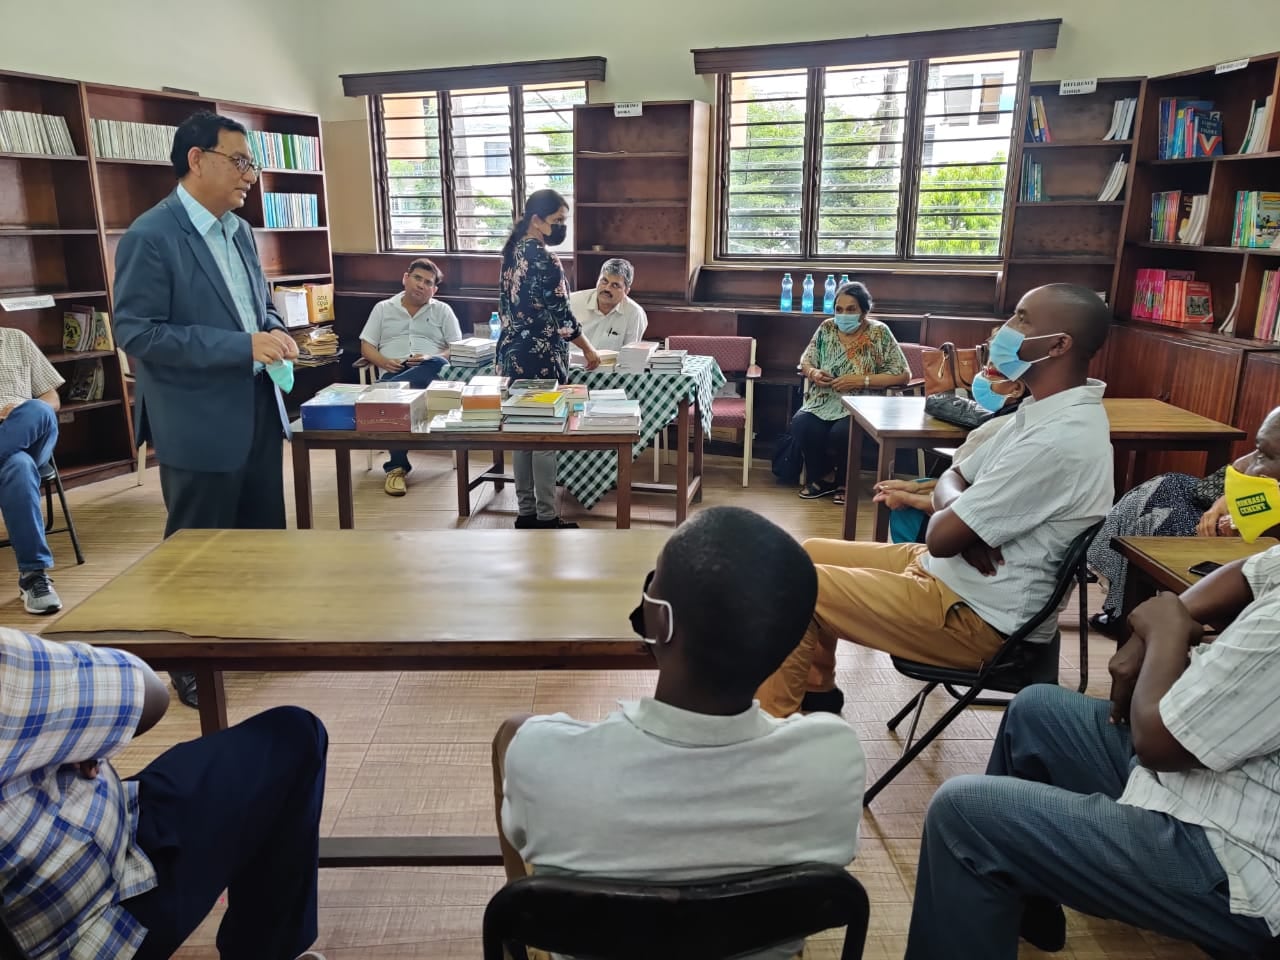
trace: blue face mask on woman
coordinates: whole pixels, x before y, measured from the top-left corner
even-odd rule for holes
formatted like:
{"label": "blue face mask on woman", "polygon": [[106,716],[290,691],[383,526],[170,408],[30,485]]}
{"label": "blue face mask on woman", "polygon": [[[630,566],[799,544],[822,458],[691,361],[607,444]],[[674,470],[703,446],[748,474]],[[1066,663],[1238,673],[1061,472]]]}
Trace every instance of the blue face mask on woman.
{"label": "blue face mask on woman", "polygon": [[1013,329],[1006,324],[997,330],[988,345],[988,354],[991,364],[1004,376],[1010,380],[1019,380],[1035,364],[1049,357],[1042,357],[1034,361],[1023,360],[1018,353],[1025,342],[1060,337],[1062,333],[1029,337]]}
{"label": "blue face mask on woman", "polygon": [[1002,409],[1008,398],[995,392],[990,381],[984,373],[978,373],[974,377],[971,387],[971,391],[974,401],[990,412],[994,413]]}
{"label": "blue face mask on woman", "polygon": [[840,332],[848,334],[856,330],[862,322],[862,316],[851,314],[840,314],[833,317],[835,323]]}

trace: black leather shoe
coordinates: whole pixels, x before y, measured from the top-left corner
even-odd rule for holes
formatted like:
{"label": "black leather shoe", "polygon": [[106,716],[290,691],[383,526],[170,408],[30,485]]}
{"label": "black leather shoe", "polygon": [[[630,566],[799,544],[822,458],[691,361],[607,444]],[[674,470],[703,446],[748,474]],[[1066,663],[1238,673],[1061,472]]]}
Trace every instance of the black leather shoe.
{"label": "black leather shoe", "polygon": [[565,521],[558,517],[554,517],[549,519],[536,521],[536,527],[542,529],[578,529],[579,525],[577,523]]}
{"label": "black leather shoe", "polygon": [[173,672],[171,676],[172,683],[180,701],[189,707],[198,709],[199,704],[196,678],[194,673],[183,673]]}
{"label": "black leather shoe", "polygon": [[1062,906],[1043,897],[1028,897],[1025,902],[1024,911],[1020,931],[1021,937],[1039,950],[1050,953],[1058,952],[1064,949],[1066,941],[1065,915]]}
{"label": "black leather shoe", "polygon": [[517,529],[533,529],[539,527],[540,522],[535,515],[518,515],[513,526]]}
{"label": "black leather shoe", "polygon": [[844,695],[838,687],[834,687],[829,691],[810,691],[805,694],[799,710],[803,713],[825,712],[840,715],[844,705]]}

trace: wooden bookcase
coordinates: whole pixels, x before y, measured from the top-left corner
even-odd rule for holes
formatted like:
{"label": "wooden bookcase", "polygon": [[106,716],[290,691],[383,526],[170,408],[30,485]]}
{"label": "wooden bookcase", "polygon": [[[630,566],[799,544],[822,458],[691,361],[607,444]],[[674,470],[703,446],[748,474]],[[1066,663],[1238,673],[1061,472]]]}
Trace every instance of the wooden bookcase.
{"label": "wooden bookcase", "polygon": [[[1007,263],[1001,286],[1000,310],[1008,314],[1026,292],[1045,283],[1064,282],[1078,283],[1106,294],[1114,304],[1114,276],[1122,240],[1122,228],[1133,175],[1133,139],[1103,140],[1111,125],[1114,102],[1127,97],[1138,100],[1131,131],[1138,126],[1142,112],[1144,83],[1140,77],[1099,79],[1095,92],[1078,95],[1059,95],[1059,83],[1032,83],[1018,118],[1024,135],[1015,155],[1016,176],[1006,251]],[[1053,141],[1033,143],[1027,130],[1026,117],[1031,96],[1041,96]],[[1116,201],[1098,201],[1098,197],[1117,159],[1130,161],[1124,188]],[[1040,163],[1043,200],[1022,200],[1025,157]]]}
{"label": "wooden bookcase", "polygon": [[642,115],[615,117],[613,103],[576,105],[574,112],[574,289],[594,287],[602,264],[611,257],[624,257],[636,267],[633,295],[647,303],[690,301],[706,245],[709,124],[709,106],[701,101],[644,102]]}
{"label": "wooden bookcase", "polygon": [[[63,349],[62,312],[67,305],[84,304],[111,313],[115,255],[120,239],[134,220],[175,188],[169,162],[101,157],[93,142],[92,119],[176,125],[201,108],[230,116],[253,130],[321,137],[318,116],[205,98],[15,73],[0,73],[0,109],[50,114],[65,118],[75,149],[75,156],[0,153],[0,298],[45,292],[54,298],[54,307],[0,313],[0,323],[27,331],[68,381],[75,360],[101,358],[106,381],[103,400],[86,403],[63,403],[56,457],[68,486],[127,472],[135,465],[131,408],[116,352],[69,353]],[[266,170],[241,214],[254,229],[264,270],[271,282],[328,282],[333,272],[327,225],[324,169],[317,171]],[[317,194],[320,228],[299,230],[267,230],[264,225],[261,190]]]}

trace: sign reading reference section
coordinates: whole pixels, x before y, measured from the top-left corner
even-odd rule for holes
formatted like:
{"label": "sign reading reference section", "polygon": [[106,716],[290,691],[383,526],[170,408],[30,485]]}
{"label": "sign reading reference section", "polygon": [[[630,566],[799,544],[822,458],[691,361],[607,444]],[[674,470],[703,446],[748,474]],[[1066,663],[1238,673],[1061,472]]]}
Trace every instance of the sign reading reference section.
{"label": "sign reading reference section", "polygon": [[1249,57],[1221,63],[1215,67],[1215,75],[1238,70],[1246,68],[1250,61]]}
{"label": "sign reading reference section", "polygon": [[1097,88],[1097,78],[1065,80],[1060,82],[1059,96],[1088,94],[1095,92]]}
{"label": "sign reading reference section", "polygon": [[47,295],[0,298],[0,307],[7,312],[12,312],[48,308],[54,306],[55,302],[53,296]]}
{"label": "sign reading reference section", "polygon": [[643,112],[643,106],[642,102],[616,102],[614,105],[614,117],[624,117],[641,116]]}

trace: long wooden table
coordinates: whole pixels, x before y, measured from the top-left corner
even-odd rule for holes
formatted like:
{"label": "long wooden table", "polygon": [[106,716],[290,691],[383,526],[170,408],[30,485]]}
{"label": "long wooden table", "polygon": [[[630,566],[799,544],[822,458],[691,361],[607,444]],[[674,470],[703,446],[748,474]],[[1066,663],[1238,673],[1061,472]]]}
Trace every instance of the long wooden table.
{"label": "long wooden table", "polygon": [[[1104,398],[1103,404],[1110,422],[1110,437],[1115,451],[1116,495],[1128,490],[1132,476],[1144,473],[1143,459],[1149,454],[1170,451],[1204,451],[1208,473],[1229,461],[1231,444],[1246,437],[1243,431],[1154,399]],[[877,481],[892,478],[897,450],[933,446],[955,447],[963,441],[968,431],[924,414],[924,398],[855,396],[841,398],[850,418],[846,495],[843,532],[844,539],[855,539],[862,443],[865,436],[879,446]],[[890,511],[878,504],[874,537],[878,542],[887,540]]]}
{"label": "long wooden table", "polygon": [[[201,729],[208,734],[228,725],[222,671],[313,671],[611,669],[652,669],[653,659],[631,629],[627,615],[639,600],[643,580],[670,533],[666,530],[581,530],[488,530],[411,532],[184,530],[172,536],[60,618],[45,635],[53,639],[112,646],[132,652],[157,669],[195,671],[199,685]],[[500,862],[496,837],[338,838],[321,842],[325,866],[458,865]]]}
{"label": "long wooden table", "polygon": [[[375,432],[332,430],[306,430],[296,420],[290,429],[297,529],[310,529],[313,523],[313,512],[310,452],[315,449],[334,450],[337,487],[339,529],[354,529],[353,489],[350,454],[354,450],[379,450],[390,449],[455,451],[457,455],[456,470],[457,504],[459,516],[470,516],[470,491],[481,484],[493,482],[499,490],[512,478],[504,472],[502,451],[613,450],[617,457],[617,490],[616,525],[619,530],[630,527],[632,451],[639,438],[637,433],[588,434],[567,432],[542,434],[499,432]],[[494,467],[471,479],[468,454],[473,450],[493,451]]]}

